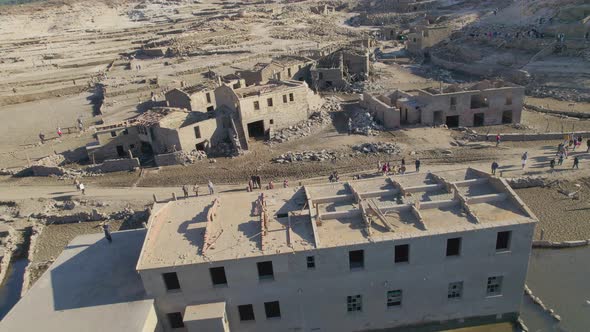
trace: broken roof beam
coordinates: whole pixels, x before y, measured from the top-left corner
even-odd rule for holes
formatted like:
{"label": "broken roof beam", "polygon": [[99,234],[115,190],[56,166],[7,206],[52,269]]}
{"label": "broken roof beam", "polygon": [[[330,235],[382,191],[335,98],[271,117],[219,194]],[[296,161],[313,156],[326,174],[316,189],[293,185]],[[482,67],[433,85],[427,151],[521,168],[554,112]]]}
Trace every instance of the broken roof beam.
{"label": "broken roof beam", "polygon": [[316,248],[319,248],[321,246],[317,226],[318,221],[319,223],[319,209],[317,205],[313,200],[308,188],[304,186],[303,188],[307,201],[309,211],[310,221],[312,227],[315,245]]}
{"label": "broken roof beam", "polygon": [[361,212],[362,219],[363,219],[366,231],[369,237],[371,237],[372,233],[371,224],[371,219],[368,215],[368,213],[366,205],[366,201],[360,201],[359,204],[359,209]]}
{"label": "broken roof beam", "polygon": [[475,223],[480,223],[481,221],[469,205],[467,201],[467,198],[463,195],[462,195],[455,184],[453,184],[454,190],[454,196],[455,200],[459,201],[461,205],[463,210],[467,215],[472,217],[474,219]]}
{"label": "broken roof beam", "polygon": [[400,183],[396,181],[391,177],[387,177],[386,179],[397,189],[402,196],[406,196],[407,193],[406,193],[405,189]]}
{"label": "broken roof beam", "polygon": [[434,173],[430,173],[430,176],[439,184],[443,185],[448,193],[452,193],[452,183],[447,180],[443,177],[439,175]]}
{"label": "broken roof beam", "polygon": [[203,256],[206,252],[220,235],[220,234],[215,238],[213,238],[212,233],[215,226],[213,223],[217,214],[217,210],[220,205],[220,199],[216,198],[211,205],[208,210],[206,218],[206,227],[205,231],[202,252]]}
{"label": "broken roof beam", "polygon": [[351,191],[355,201],[355,203],[360,204],[360,203],[362,199],[361,195],[354,187],[351,182],[346,182],[346,185],[350,190]]}
{"label": "broken roof beam", "polygon": [[370,208],[371,208],[378,218],[389,231],[393,231],[392,225],[389,223],[385,215],[380,209],[377,205],[375,201],[369,199],[368,203]]}
{"label": "broken roof beam", "polygon": [[417,202],[411,205],[410,208],[411,212],[417,220],[420,225],[425,229],[423,230],[427,230],[427,227],[424,221],[424,219],[419,210],[420,206],[419,201],[418,200]]}

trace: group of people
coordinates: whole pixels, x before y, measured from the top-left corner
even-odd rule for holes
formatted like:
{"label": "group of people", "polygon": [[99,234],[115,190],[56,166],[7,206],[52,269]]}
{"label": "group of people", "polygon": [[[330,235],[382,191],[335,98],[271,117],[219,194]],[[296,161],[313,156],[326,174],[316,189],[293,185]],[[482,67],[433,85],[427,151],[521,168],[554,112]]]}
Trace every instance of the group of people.
{"label": "group of people", "polygon": [[[392,166],[390,162],[387,162],[381,163],[381,161],[378,161],[378,172],[380,172],[384,175],[391,174],[398,175],[396,174],[401,174],[401,175],[405,174],[407,170],[406,166],[406,162],[405,158],[402,158],[400,164],[398,165],[394,165]],[[419,158],[417,158],[414,163],[415,165],[415,169],[417,173],[420,171],[421,162]]]}
{"label": "group of people", "polygon": [[85,195],[85,186],[84,184],[80,182],[80,180],[76,178],[74,181],[74,183],[76,187],[77,191],[81,191],[82,195]]}
{"label": "group of people", "polygon": [[[209,180],[207,185],[209,193],[209,195],[213,195],[215,193],[214,186],[211,180]],[[182,186],[182,190],[185,198],[187,198],[190,196],[189,193],[189,186],[185,184],[185,185]],[[200,196],[199,195],[199,188],[200,188],[198,184],[195,184],[192,189],[196,197]]]}
{"label": "group of people", "polygon": [[[84,126],[81,118],[78,118],[77,121],[77,127],[80,133],[84,131]],[[46,140],[46,137],[44,133],[42,132],[40,132],[38,136],[40,140],[41,144],[44,144]],[[59,138],[61,138],[63,136],[63,132],[61,128],[61,127],[58,126],[56,129],[56,133],[58,137]]]}

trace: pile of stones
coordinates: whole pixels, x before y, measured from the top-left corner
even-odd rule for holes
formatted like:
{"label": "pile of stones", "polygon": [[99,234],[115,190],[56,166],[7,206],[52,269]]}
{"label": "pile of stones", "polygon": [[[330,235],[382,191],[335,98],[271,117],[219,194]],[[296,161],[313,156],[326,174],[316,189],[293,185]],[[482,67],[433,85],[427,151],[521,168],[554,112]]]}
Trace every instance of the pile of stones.
{"label": "pile of stones", "polygon": [[292,152],[288,152],[278,157],[271,159],[275,163],[281,163],[281,164],[297,162],[324,161],[333,160],[337,158],[337,153],[332,151],[324,150],[319,151],[314,151]]}
{"label": "pile of stones", "polygon": [[310,118],[297,124],[277,131],[272,133],[270,138],[267,142],[267,144],[280,143],[286,142],[293,139],[305,137],[315,132],[332,122],[331,113],[341,111],[342,109],[339,102],[333,98],[326,99],[326,101],[318,111],[313,113]]}
{"label": "pile of stones", "polygon": [[237,156],[241,153],[236,150],[236,149],[232,143],[225,142],[221,142],[210,148],[209,154],[211,157],[216,156]]}
{"label": "pile of stones", "polygon": [[367,136],[374,136],[378,135],[378,131],[383,130],[383,127],[375,122],[371,114],[363,110],[362,111],[358,111],[351,115],[352,121],[352,134],[359,134]]}
{"label": "pile of stones", "polygon": [[375,143],[365,143],[353,146],[352,149],[358,153],[363,153],[367,154],[372,153],[380,153],[392,155],[396,155],[401,153],[402,151],[400,147],[393,143],[377,142]]}

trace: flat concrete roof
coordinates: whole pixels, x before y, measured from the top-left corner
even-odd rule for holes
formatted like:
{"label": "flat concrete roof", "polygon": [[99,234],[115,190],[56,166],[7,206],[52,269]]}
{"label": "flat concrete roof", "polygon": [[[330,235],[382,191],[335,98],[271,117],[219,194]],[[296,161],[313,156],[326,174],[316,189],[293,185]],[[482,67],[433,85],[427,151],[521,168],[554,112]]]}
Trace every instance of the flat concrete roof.
{"label": "flat concrete roof", "polygon": [[153,306],[153,300],[147,299],[141,280],[134,268],[147,230],[134,230],[112,233],[113,241],[110,245],[104,238],[103,234],[95,234],[78,236],[67,246],[57,259],[17,304],[12,309],[0,323],[0,331],[21,331],[25,332],[37,331],[84,332],[101,331],[143,331],[146,320]]}
{"label": "flat concrete roof", "polygon": [[[150,227],[138,265],[138,270],[234,259],[373,242],[416,237],[537,222],[534,215],[503,180],[474,169],[431,173],[416,173],[399,176],[383,177],[302,187],[194,197],[157,205],[149,222]],[[256,203],[262,192],[265,196],[266,208],[269,219],[264,233]]]}

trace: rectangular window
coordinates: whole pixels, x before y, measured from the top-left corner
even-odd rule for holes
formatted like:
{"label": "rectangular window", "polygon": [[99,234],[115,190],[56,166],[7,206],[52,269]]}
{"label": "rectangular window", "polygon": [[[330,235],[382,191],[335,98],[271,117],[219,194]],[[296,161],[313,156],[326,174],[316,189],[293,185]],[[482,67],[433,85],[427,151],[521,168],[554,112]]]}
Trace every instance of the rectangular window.
{"label": "rectangular window", "polygon": [[462,296],[463,286],[463,282],[461,281],[459,282],[455,282],[449,283],[448,292],[448,299],[460,299]]}
{"label": "rectangular window", "polygon": [[214,106],[210,106],[206,108],[206,111],[209,112],[213,112],[215,110]]}
{"label": "rectangular window", "polygon": [[269,122],[269,124],[273,125],[274,123],[274,119],[270,119]]}
{"label": "rectangular window", "polygon": [[356,250],[354,251],[349,251],[349,265],[351,270],[359,269],[363,269],[364,267],[364,251],[362,250]]}
{"label": "rectangular window", "polygon": [[260,108],[259,102],[257,101],[255,101],[253,102],[254,110],[259,110]]}
{"label": "rectangular window", "polygon": [[270,107],[274,106],[273,105],[273,100],[272,98],[268,98],[267,101],[267,105]]}
{"label": "rectangular window", "polygon": [[347,296],[347,311],[350,312],[361,312],[362,310],[362,296],[360,295],[355,295],[351,296]]}
{"label": "rectangular window", "polygon": [[266,302],[264,303],[265,311],[267,319],[270,318],[279,318],[281,317],[280,306],[279,301],[274,301],[270,302]]}
{"label": "rectangular window", "polygon": [[409,262],[409,247],[408,243],[403,245],[396,245],[395,248],[395,260],[394,258],[395,263]]}
{"label": "rectangular window", "polygon": [[201,127],[197,126],[195,127],[194,128],[195,136],[197,139],[201,138],[200,128]]}
{"label": "rectangular window", "polygon": [[455,106],[457,102],[457,101],[456,97],[451,97],[450,101],[450,105],[453,106]]}
{"label": "rectangular window", "polygon": [[487,296],[490,296],[501,295],[501,291],[503,278],[502,276],[492,276],[494,277],[489,277],[487,281]]}
{"label": "rectangular window", "polygon": [[167,316],[169,324],[172,329],[181,328],[185,326],[183,322],[183,318],[181,313],[179,312],[175,312],[173,313],[168,313]]}
{"label": "rectangular window", "polygon": [[263,262],[258,262],[257,265],[259,280],[269,280],[267,279],[273,280],[274,278],[273,268],[272,261],[267,261]]}
{"label": "rectangular window", "polygon": [[504,231],[502,232],[498,232],[497,236],[496,247],[496,251],[509,251],[510,249],[510,245],[511,231]]}
{"label": "rectangular window", "polygon": [[288,102],[287,95],[283,95],[282,98],[283,96],[283,103],[287,103]]}
{"label": "rectangular window", "polygon": [[211,103],[211,97],[210,93],[206,93],[206,97],[207,103]]}
{"label": "rectangular window", "polygon": [[117,135],[118,134],[114,131],[112,131],[110,132],[111,136],[112,137],[116,137]]}
{"label": "rectangular window", "polygon": [[307,268],[310,269],[315,269],[315,257],[313,256],[307,256],[307,260],[306,258],[307,264]]}
{"label": "rectangular window", "polygon": [[461,238],[450,238],[452,239],[447,239],[447,243],[446,254],[447,257],[452,256],[458,256],[460,255],[461,243]]}
{"label": "rectangular window", "polygon": [[214,268],[209,268],[210,272],[211,278],[213,285],[227,285],[227,281],[225,272],[224,267],[216,267]]}
{"label": "rectangular window", "polygon": [[175,290],[179,290],[180,288],[180,284],[176,273],[175,272],[171,272],[169,273],[164,273],[162,274],[166,288],[168,291]]}
{"label": "rectangular window", "polygon": [[387,307],[400,306],[402,303],[402,290],[393,290],[387,292]]}
{"label": "rectangular window", "polygon": [[246,321],[255,320],[255,317],[252,304],[248,304],[246,305],[239,305],[238,308],[240,319],[242,321]]}
{"label": "rectangular window", "polygon": [[290,93],[289,95],[289,99],[292,103],[294,101],[294,97],[293,93]]}

